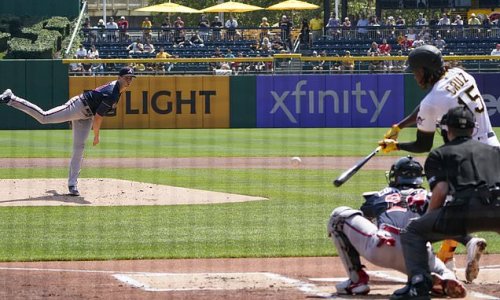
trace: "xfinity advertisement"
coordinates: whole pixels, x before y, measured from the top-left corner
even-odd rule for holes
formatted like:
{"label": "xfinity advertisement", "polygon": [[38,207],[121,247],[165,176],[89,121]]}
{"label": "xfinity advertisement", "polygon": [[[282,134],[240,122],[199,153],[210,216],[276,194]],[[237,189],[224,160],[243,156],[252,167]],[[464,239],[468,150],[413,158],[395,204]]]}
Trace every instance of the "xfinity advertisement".
{"label": "xfinity advertisement", "polygon": [[403,75],[397,74],[390,74],[386,75],[305,75],[261,76],[257,77],[257,127],[389,127],[404,117],[404,84]]}

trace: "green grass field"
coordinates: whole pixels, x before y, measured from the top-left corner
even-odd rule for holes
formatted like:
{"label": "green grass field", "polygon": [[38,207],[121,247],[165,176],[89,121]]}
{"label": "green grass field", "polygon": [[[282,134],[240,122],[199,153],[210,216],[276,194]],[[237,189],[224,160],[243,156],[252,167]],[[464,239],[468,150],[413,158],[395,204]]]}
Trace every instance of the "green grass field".
{"label": "green grass field", "polygon": [[[341,188],[334,188],[330,182],[344,170],[329,170],[283,169],[113,169],[83,168],[81,177],[114,178],[267,197],[269,201],[230,204],[202,205],[116,207],[0,207],[0,261],[121,259],[239,257],[325,256],[336,254],[326,234],[326,223],[333,208],[342,205],[357,207],[361,204],[361,192],[381,189],[386,184],[384,171],[362,170]],[[370,129],[248,129],[186,130],[104,130],[101,134],[101,145],[92,148],[90,138],[86,157],[121,157],[129,159],[136,157],[157,157],[304,156],[365,155],[373,150],[386,128]],[[66,130],[36,131],[0,131],[0,158],[27,157],[70,157],[71,133]],[[0,169],[0,178],[66,178],[66,168],[32,169],[8,169]],[[500,237],[495,234],[485,233],[481,235],[488,239],[488,253],[500,253]],[[401,136],[400,140],[411,140],[415,133],[414,129],[406,129]],[[401,152],[392,155],[395,159],[408,153]],[[460,245],[459,253],[465,249]]]}

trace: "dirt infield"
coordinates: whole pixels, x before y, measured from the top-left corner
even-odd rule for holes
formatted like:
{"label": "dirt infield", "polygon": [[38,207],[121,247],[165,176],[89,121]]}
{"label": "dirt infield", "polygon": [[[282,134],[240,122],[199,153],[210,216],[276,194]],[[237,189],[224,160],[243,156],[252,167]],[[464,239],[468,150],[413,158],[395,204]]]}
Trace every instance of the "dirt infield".
{"label": "dirt infield", "polygon": [[[392,292],[404,284],[405,275],[366,263],[371,279],[371,294],[363,297],[335,297],[335,283],[345,279],[345,273],[339,259],[334,257],[308,257],[301,258],[198,259],[164,260],[50,262],[22,262],[0,263],[0,299],[216,299],[299,299],[322,298],[353,299],[387,299]],[[121,159],[86,159],[83,167],[170,168],[301,168],[310,169],[347,169],[360,159],[359,157],[303,157],[300,166],[294,165],[289,158],[233,158]],[[475,282],[466,285],[469,292],[467,299],[500,299],[500,255],[484,255],[481,261],[482,270]],[[0,168],[32,168],[67,167],[68,159],[0,159]],[[377,156],[365,166],[366,169],[385,170],[394,162],[395,157]],[[465,256],[457,256],[457,264],[459,268],[464,266]],[[458,269],[458,276],[463,279],[463,269]]]}
{"label": "dirt infield", "polygon": [[[330,298],[335,296],[335,282],[345,279],[345,275],[338,258],[328,257],[308,258],[283,258],[209,259],[111,261],[65,262],[0,263],[0,299],[215,299],[297,299]],[[500,259],[500,255],[485,255],[480,262],[484,267],[474,283],[466,284],[469,294],[467,299],[499,299],[500,295],[498,275],[500,271],[499,266],[495,265]],[[360,297],[343,297],[343,299],[387,299],[392,292],[403,285],[404,275],[366,263],[371,279],[371,295]],[[458,266],[464,266],[464,256],[458,256]],[[463,276],[463,269],[459,269],[459,276]]]}

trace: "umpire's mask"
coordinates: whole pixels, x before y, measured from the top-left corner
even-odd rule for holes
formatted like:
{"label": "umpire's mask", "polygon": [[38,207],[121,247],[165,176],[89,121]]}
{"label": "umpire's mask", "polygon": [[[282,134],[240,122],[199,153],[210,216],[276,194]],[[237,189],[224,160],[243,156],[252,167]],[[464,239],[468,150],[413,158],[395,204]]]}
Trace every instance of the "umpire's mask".
{"label": "umpire's mask", "polygon": [[449,128],[462,129],[472,129],[476,127],[475,117],[472,111],[466,106],[457,106],[449,109],[447,113],[443,115],[437,126],[440,130],[441,135],[443,139],[444,143],[448,143],[449,140],[447,135]]}

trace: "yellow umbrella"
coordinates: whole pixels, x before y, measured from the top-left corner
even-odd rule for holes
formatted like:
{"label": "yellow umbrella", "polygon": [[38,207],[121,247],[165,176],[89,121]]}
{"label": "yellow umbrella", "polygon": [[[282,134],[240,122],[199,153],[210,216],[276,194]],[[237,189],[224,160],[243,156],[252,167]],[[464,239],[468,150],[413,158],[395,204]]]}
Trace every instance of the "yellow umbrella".
{"label": "yellow umbrella", "polygon": [[169,2],[171,1],[165,3],[149,6],[137,9],[134,11],[143,12],[153,12],[174,13],[201,13],[201,11],[189,7],[174,3]]}
{"label": "yellow umbrella", "polygon": [[287,0],[274,5],[270,6],[265,9],[270,10],[293,10],[291,11],[298,10],[311,10],[319,8],[319,6],[317,5],[302,1],[298,0]]}
{"label": "yellow umbrella", "polygon": [[205,8],[200,11],[208,13],[221,12],[226,12],[233,13],[246,12],[264,9],[261,7],[247,4],[238,2],[229,1],[220,4]]}

